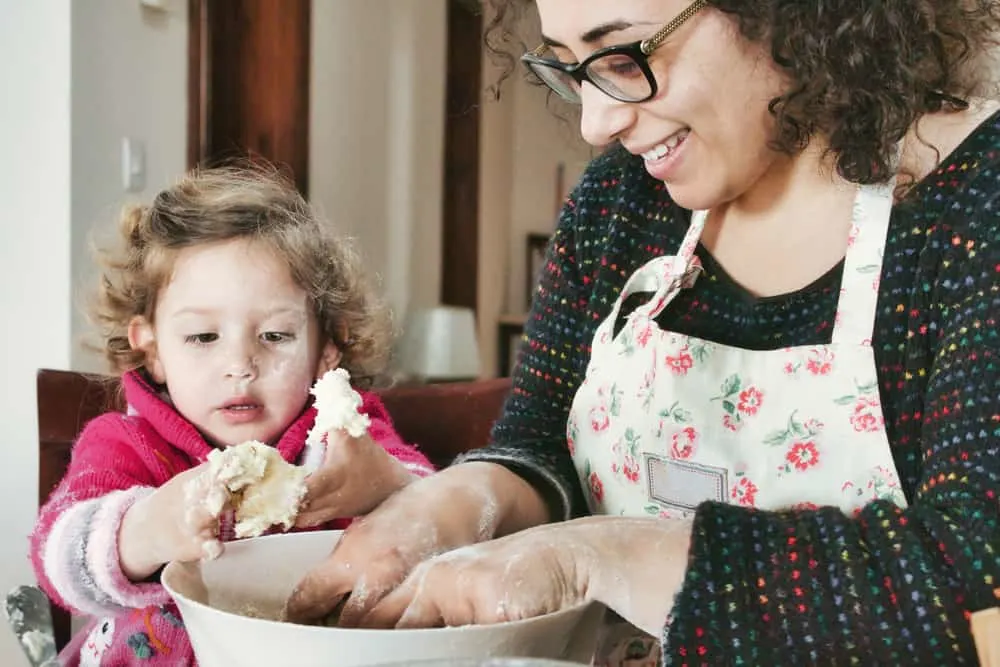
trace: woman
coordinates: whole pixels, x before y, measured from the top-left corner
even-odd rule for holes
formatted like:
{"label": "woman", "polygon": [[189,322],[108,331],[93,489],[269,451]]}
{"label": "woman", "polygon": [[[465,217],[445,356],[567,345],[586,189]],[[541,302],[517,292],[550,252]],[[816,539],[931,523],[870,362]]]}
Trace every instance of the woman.
{"label": "woman", "polygon": [[[545,43],[523,59],[553,91],[582,105],[581,133],[593,145],[611,147],[589,167],[563,211],[529,317],[523,354],[492,445],[401,491],[349,532],[330,559],[305,578],[289,605],[294,617],[320,616],[346,596],[344,624],[413,626],[489,622],[536,615],[587,600],[599,600],[639,628],[663,638],[663,658],[669,664],[958,664],[975,661],[967,617],[1000,597],[1000,343],[996,323],[1000,310],[1000,122],[982,55],[995,43],[1000,14],[997,1],[891,0],[875,3],[709,0],[536,0]],[[502,26],[518,0],[495,0]]]}

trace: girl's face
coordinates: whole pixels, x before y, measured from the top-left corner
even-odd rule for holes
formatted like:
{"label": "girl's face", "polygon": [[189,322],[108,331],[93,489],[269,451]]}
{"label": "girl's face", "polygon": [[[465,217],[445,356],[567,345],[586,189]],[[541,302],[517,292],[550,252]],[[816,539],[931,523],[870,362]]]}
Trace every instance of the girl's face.
{"label": "girl's face", "polygon": [[[648,156],[645,165],[650,174],[665,183],[675,202],[688,209],[707,209],[745,194],[776,160],[788,159],[767,148],[775,126],[766,105],[783,90],[783,81],[766,50],[743,39],[725,15],[708,6],[697,12],[674,32],[648,58],[659,87],[656,97],[638,104],[618,102],[585,82],[581,89],[581,132],[585,140],[599,148],[618,140],[631,153]],[[647,39],[687,8],[691,0],[536,0],[544,36],[553,46],[549,55],[563,62],[579,62],[599,48]],[[656,158],[658,146],[668,147],[666,156]]]}
{"label": "girl's face", "polygon": [[332,343],[325,342],[305,291],[295,283],[286,264],[266,246],[246,240],[232,240],[183,249],[177,255],[170,281],[159,293],[153,323],[138,317],[128,329],[132,347],[146,351],[146,367],[155,381],[165,384],[175,408],[213,444],[224,448],[252,439],[273,445],[306,406],[310,387],[318,376],[339,363],[340,353]]}

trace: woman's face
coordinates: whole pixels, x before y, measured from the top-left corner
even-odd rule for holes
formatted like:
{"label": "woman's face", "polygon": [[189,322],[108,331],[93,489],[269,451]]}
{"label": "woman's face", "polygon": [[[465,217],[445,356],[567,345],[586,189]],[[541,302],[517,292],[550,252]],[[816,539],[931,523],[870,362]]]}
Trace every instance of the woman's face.
{"label": "woman's face", "polygon": [[[672,197],[681,206],[692,209],[706,209],[734,199],[748,191],[781,156],[767,147],[775,125],[766,105],[782,91],[783,82],[765,48],[742,39],[736,26],[722,13],[706,6],[680,26],[648,59],[659,86],[656,96],[644,103],[622,103],[607,96],[588,83],[583,83],[581,131],[585,140],[598,147],[618,140],[631,153],[645,156],[648,173],[665,182]],[[564,62],[579,62],[599,48],[647,39],[686,8],[691,0],[537,0],[543,35],[554,44],[551,55]]]}

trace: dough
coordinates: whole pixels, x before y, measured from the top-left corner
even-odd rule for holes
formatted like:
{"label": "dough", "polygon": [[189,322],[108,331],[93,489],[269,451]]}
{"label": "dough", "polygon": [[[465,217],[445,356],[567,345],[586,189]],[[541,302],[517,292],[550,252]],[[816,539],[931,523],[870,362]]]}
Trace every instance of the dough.
{"label": "dough", "polygon": [[326,372],[314,385],[310,391],[315,398],[314,404],[317,411],[315,423],[307,437],[307,444],[320,445],[328,432],[343,429],[354,438],[361,437],[366,433],[370,424],[370,417],[358,411],[362,404],[362,398],[351,386],[348,371],[339,368]]}
{"label": "dough", "polygon": [[305,482],[306,470],[285,461],[276,449],[258,441],[249,441],[225,449],[211,452],[209,456],[209,474],[212,479],[211,492],[206,500],[209,511],[218,516],[228,501],[235,510],[235,535],[239,538],[261,535],[272,526],[279,525],[288,531],[293,525],[306,490]]}
{"label": "dough", "polygon": [[[292,465],[284,460],[276,449],[258,441],[249,441],[221,450],[215,450],[209,454],[208,492],[203,503],[213,516],[219,516],[225,507],[231,505],[235,511],[235,534],[238,538],[258,536],[277,524],[287,531],[293,526],[306,491],[305,478],[319,464],[318,460],[303,466]],[[325,436],[331,431],[343,429],[354,438],[367,434],[370,418],[358,411],[362,404],[362,398],[351,386],[348,371],[337,368],[324,374],[309,391],[314,395],[317,413],[314,425],[307,435],[307,443],[320,459],[325,449]]]}

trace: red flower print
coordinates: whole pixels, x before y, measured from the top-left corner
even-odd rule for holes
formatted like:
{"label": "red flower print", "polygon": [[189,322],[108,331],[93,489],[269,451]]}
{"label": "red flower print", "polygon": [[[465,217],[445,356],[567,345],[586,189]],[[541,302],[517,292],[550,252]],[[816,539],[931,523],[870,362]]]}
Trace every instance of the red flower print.
{"label": "red flower print", "polygon": [[673,373],[677,375],[686,375],[693,365],[693,357],[689,354],[687,346],[684,346],[676,356],[666,355],[666,364]]}
{"label": "red flower print", "polygon": [[638,463],[634,457],[630,455],[626,455],[623,464],[622,471],[625,476],[630,482],[637,483],[639,479],[639,467]]}
{"label": "red flower print", "polygon": [[737,410],[744,415],[751,416],[757,413],[761,405],[762,399],[762,393],[755,387],[751,386],[739,393],[739,401],[737,406]]}
{"label": "red flower print", "polygon": [[653,331],[652,329],[652,325],[647,324],[642,330],[638,332],[636,339],[637,343],[640,348],[645,348],[652,336]]}
{"label": "red flower print", "polygon": [[568,449],[570,456],[575,456],[575,439],[571,436],[567,436],[567,443]]}
{"label": "red flower print", "polygon": [[795,442],[789,449],[786,455],[786,460],[798,470],[805,470],[818,464],[819,453],[816,448],[815,444],[811,441],[805,442]]}
{"label": "red flower print", "polygon": [[731,497],[735,500],[737,504],[744,506],[754,506],[755,500],[755,495],[758,489],[755,484],[747,477],[741,477],[733,487],[731,491]]}
{"label": "red flower print", "polygon": [[734,418],[731,414],[724,414],[722,420],[723,426],[730,431],[735,432],[742,428],[743,424],[738,418]]}
{"label": "red flower print", "polygon": [[588,480],[590,491],[596,502],[600,503],[603,499],[603,484],[596,472],[591,472]]}
{"label": "red flower print", "polygon": [[807,370],[813,375],[826,375],[830,373],[832,369],[832,363],[834,359],[834,355],[830,350],[824,349],[818,349],[812,351],[809,358],[806,363]]}
{"label": "red flower print", "polygon": [[882,429],[884,423],[879,402],[875,399],[870,397],[860,397],[855,406],[854,411],[850,418],[851,423],[855,431],[860,432],[876,432]]}
{"label": "red flower print", "polygon": [[672,436],[671,454],[674,458],[681,459],[688,459],[694,452],[696,443],[698,436],[697,431],[692,427],[687,427]]}
{"label": "red flower print", "polygon": [[792,506],[792,509],[799,510],[816,510],[820,508],[817,504],[810,502],[802,502]]}
{"label": "red flower print", "polygon": [[591,427],[594,432],[600,432],[606,430],[610,424],[610,420],[607,407],[600,405],[591,409],[589,414],[591,422]]}
{"label": "red flower print", "polygon": [[787,362],[784,367],[784,372],[789,375],[794,374],[796,370],[796,366],[791,362]]}

